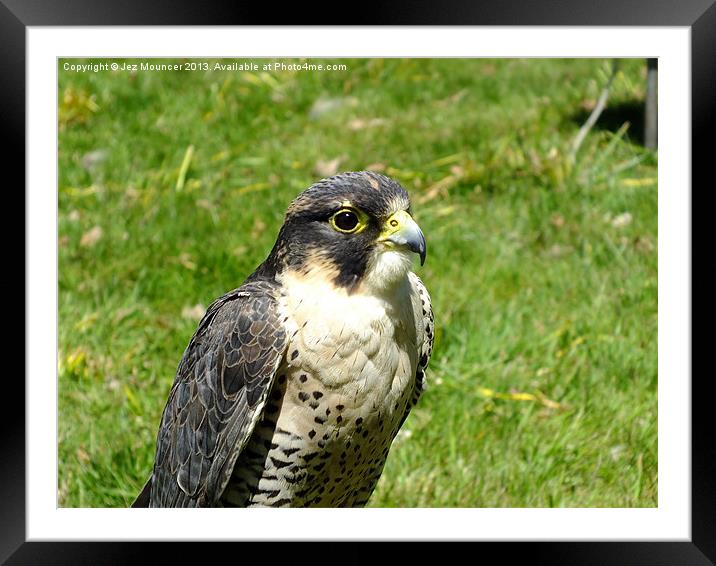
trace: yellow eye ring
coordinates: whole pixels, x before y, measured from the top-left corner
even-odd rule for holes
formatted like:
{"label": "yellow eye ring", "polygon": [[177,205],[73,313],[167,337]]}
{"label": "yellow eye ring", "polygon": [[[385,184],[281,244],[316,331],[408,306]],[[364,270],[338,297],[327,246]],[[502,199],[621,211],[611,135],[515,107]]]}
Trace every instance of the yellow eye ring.
{"label": "yellow eye ring", "polygon": [[336,231],[347,234],[357,233],[365,227],[365,222],[363,217],[358,211],[348,208],[342,208],[330,217],[330,224]]}

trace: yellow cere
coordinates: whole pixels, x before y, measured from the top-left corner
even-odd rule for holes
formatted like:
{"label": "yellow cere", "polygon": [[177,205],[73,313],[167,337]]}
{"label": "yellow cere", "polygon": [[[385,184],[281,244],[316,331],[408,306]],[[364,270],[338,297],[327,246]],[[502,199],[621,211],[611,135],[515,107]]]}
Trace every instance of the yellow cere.
{"label": "yellow cere", "polygon": [[384,226],[379,237],[380,240],[384,240],[405,226],[414,223],[414,221],[408,212],[403,210],[399,210],[389,217]]}

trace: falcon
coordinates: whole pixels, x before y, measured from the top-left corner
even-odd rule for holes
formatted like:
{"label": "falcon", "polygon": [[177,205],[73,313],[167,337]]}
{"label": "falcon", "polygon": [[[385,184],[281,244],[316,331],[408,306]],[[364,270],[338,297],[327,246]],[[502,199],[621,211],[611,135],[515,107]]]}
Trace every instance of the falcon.
{"label": "falcon", "polygon": [[288,207],[283,226],[267,259],[239,287],[217,299],[208,308],[181,359],[159,426],[153,472],[133,507],[362,507],[367,503],[381,474],[393,440],[426,385],[425,372],[432,350],[434,323],[429,293],[412,269],[414,253],[425,263],[426,239],[412,215],[408,194],[395,180],[373,172],[347,172],[322,180],[299,194]]}

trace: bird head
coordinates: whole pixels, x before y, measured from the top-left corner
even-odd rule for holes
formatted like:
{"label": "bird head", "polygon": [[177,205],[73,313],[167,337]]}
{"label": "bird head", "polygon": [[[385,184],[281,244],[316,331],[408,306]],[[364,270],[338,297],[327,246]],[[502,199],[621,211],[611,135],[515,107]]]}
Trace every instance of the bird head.
{"label": "bird head", "polygon": [[298,195],[290,205],[276,243],[267,261],[276,273],[287,271],[303,276],[314,276],[329,280],[334,286],[345,288],[349,293],[361,288],[377,290],[391,288],[406,277],[411,268],[414,254],[418,254],[423,265],[426,255],[426,244],[424,235],[412,216],[408,194],[397,182],[377,173],[364,171],[344,173],[319,181]]}

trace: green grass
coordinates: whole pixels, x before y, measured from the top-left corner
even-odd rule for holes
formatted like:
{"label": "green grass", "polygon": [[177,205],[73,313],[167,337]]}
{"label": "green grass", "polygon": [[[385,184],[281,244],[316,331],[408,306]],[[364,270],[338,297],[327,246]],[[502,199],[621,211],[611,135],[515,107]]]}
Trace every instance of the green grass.
{"label": "green grass", "polygon": [[[118,507],[129,505],[151,471],[157,426],[179,359],[197,324],[195,314],[222,293],[239,285],[270,250],[289,200],[327,171],[318,163],[340,158],[338,170],[381,169],[407,187],[430,250],[426,264],[417,270],[432,294],[437,330],[428,389],[397,438],[371,506],[554,507],[654,507],[657,503],[657,157],[638,143],[635,125],[617,130],[623,119],[618,110],[644,101],[645,61],[621,61],[608,106],[618,128],[591,130],[573,163],[568,157],[571,142],[607,78],[609,62],[589,59],[419,60],[347,60],[348,72],[254,72],[84,73],[59,72],[59,506]],[[315,117],[316,100],[339,99],[338,106]]]}

